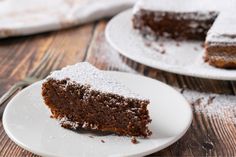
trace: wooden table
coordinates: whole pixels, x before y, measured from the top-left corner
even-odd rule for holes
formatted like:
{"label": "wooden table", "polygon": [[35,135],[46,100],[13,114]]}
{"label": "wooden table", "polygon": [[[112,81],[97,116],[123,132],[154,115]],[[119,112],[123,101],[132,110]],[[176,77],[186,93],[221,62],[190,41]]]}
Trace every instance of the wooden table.
{"label": "wooden table", "polygon": [[[98,22],[89,24],[82,26],[60,31],[31,36],[6,39],[0,40],[0,96],[4,94],[15,82],[24,78],[31,69],[36,66],[47,50],[52,49],[56,50],[59,53],[64,53],[65,57],[61,63],[59,68],[82,61],[88,61],[100,69],[111,70],[116,70],[132,72],[137,72],[142,74],[159,80],[176,87],[192,89],[203,92],[209,92],[233,95],[236,95],[236,82],[226,81],[221,81],[202,79],[177,75],[156,70],[136,63],[124,57],[120,57],[106,44],[104,37],[104,30],[107,21],[100,21]],[[236,124],[232,123],[225,123],[221,120],[216,118],[211,118],[202,113],[194,113],[194,118],[191,127],[183,138],[171,146],[161,151],[151,155],[152,156],[236,156]],[[3,128],[2,121],[0,121],[0,156],[13,156],[17,157],[26,156],[37,156],[21,148],[9,139]],[[116,56],[111,57],[111,54]],[[193,103],[193,109],[195,107]]]}

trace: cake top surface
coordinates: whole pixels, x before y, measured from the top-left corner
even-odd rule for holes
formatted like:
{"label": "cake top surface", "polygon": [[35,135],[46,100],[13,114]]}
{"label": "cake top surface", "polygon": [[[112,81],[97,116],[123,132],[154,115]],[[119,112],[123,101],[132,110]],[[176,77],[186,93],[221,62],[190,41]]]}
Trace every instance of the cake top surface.
{"label": "cake top surface", "polygon": [[76,63],[78,64],[68,66],[60,70],[52,72],[47,78],[48,79],[63,80],[69,78],[69,83],[73,84],[77,83],[83,85],[88,85],[90,86],[92,90],[100,91],[106,93],[110,93],[120,95],[125,97],[126,98],[132,98],[144,100],[148,99],[132,91],[127,87],[113,78],[109,75],[103,71],[96,68],[90,64],[86,62],[82,62],[80,63]]}
{"label": "cake top surface", "polygon": [[208,11],[216,11],[229,10],[231,7],[232,9],[231,10],[234,10],[236,6],[236,1],[234,0],[189,0],[139,0],[136,4],[134,8],[134,12],[135,12],[141,9],[159,11],[164,11],[183,12],[198,12],[203,11],[201,12]]}
{"label": "cake top surface", "polygon": [[235,14],[229,12],[226,12],[222,13],[218,16],[210,30],[208,31],[206,41],[209,42],[218,42],[232,44],[236,44],[236,16],[234,16]]}

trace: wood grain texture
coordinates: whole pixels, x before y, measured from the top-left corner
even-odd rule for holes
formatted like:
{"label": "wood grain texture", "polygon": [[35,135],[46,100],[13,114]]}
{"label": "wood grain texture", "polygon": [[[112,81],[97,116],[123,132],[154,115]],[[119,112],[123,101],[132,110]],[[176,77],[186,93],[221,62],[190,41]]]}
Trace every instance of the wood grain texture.
{"label": "wood grain texture", "polygon": [[[56,50],[56,53],[64,53],[65,57],[61,63],[59,68],[69,64],[73,64],[80,61],[88,61],[100,69],[109,70],[125,71],[132,73],[139,73],[166,83],[179,88],[190,89],[202,92],[208,92],[225,94],[236,95],[236,83],[229,81],[221,81],[204,79],[182,76],[158,70],[142,65],[120,55],[107,44],[104,38],[104,29],[106,25],[106,21],[100,21],[95,23],[82,26],[83,27],[69,29],[61,31],[26,37],[15,38],[0,40],[0,64],[2,68],[0,70],[0,96],[17,81],[25,77],[32,67],[36,66],[46,51],[52,49]],[[187,133],[179,141],[167,148],[149,156],[236,156],[236,125],[233,123],[228,123],[219,118],[212,118],[202,113],[194,113],[193,123]],[[36,156],[14,144],[7,136],[3,129],[2,122],[0,122],[0,156],[3,157],[14,156],[18,157],[25,156]],[[192,104],[193,109],[195,108],[196,104]]]}

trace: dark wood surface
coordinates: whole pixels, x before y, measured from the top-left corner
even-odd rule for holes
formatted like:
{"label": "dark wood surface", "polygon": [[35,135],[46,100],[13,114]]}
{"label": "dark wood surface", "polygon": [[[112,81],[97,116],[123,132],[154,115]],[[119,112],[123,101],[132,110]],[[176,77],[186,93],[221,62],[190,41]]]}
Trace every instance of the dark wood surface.
{"label": "dark wood surface", "polygon": [[[120,56],[113,50],[109,46],[105,41],[104,36],[104,29],[106,25],[106,21],[100,21],[98,22],[89,24],[82,26],[60,31],[31,36],[5,39],[0,40],[0,96],[4,94],[13,84],[25,77],[30,70],[38,64],[46,51],[51,49],[56,50],[56,53],[64,53],[65,57],[58,68],[81,61],[88,61],[100,69],[109,70],[115,70],[138,73],[151,77],[176,87],[204,92],[219,93],[221,94],[236,95],[236,82],[228,81],[222,81],[202,79],[177,75],[153,69],[134,62],[124,57]],[[236,156],[236,125],[233,123],[227,123],[223,120],[218,118],[211,118],[203,113],[194,113],[193,123],[187,133],[179,141],[167,148],[149,156]],[[8,157],[13,156],[19,157],[24,156],[37,156],[21,148],[9,139],[4,130],[2,125],[2,121],[0,121],[0,156]],[[196,107],[192,104],[193,109]]]}

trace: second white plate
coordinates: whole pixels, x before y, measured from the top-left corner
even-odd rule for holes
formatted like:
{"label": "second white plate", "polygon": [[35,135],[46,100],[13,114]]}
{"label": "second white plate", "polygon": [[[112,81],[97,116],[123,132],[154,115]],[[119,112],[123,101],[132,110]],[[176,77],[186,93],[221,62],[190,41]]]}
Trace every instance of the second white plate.
{"label": "second white plate", "polygon": [[141,142],[137,144],[132,144],[129,137],[125,137],[113,135],[101,136],[89,133],[77,133],[63,128],[59,125],[57,120],[50,118],[50,112],[44,103],[41,94],[41,88],[42,82],[35,83],[16,95],[9,103],[4,111],[3,120],[3,125],[6,132],[11,139],[16,143],[27,150],[42,156],[52,156],[63,157],[68,156],[72,157],[85,156],[92,156],[103,157],[108,156],[112,157],[123,156],[144,156],[160,150],[172,144],[184,135],[191,123],[192,119],[192,113],[191,108],[182,95],[170,87],[158,81],[148,78],[136,75],[126,73],[114,72],[107,72],[107,73],[121,82],[132,90],[150,99],[150,104],[148,107],[152,121],[150,125],[150,129],[153,133],[150,138],[144,139],[137,139]]}
{"label": "second white plate", "polygon": [[135,61],[148,66],[158,69],[179,74],[196,77],[213,79],[224,80],[236,80],[236,70],[228,70],[215,68],[209,65],[203,61],[204,48],[202,47],[203,42],[195,41],[188,41],[178,42],[174,40],[160,38],[156,43],[151,40],[144,39],[137,31],[133,29],[132,24],[132,10],[128,10],[119,14],[111,20],[108,24],[106,28],[106,38],[112,47],[114,47],[118,52],[127,57]]}

